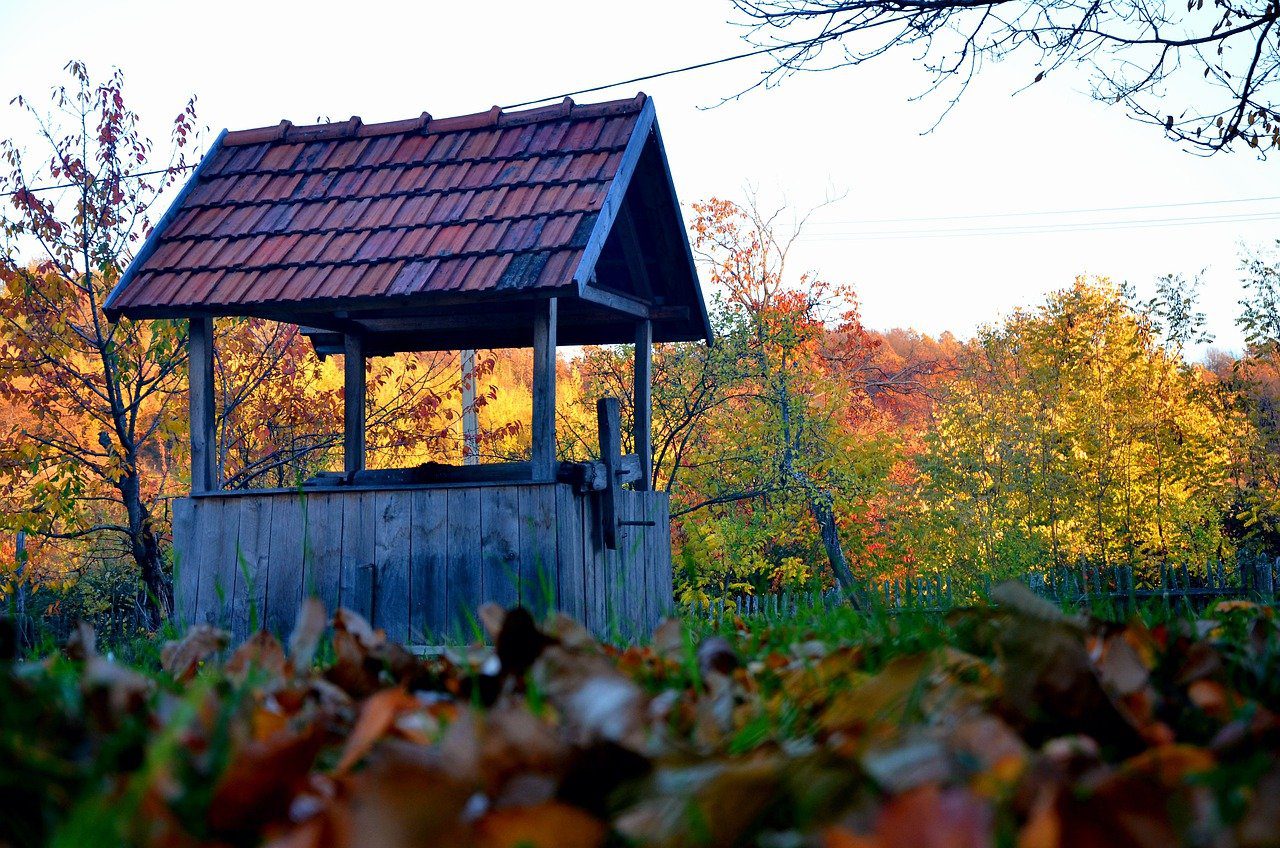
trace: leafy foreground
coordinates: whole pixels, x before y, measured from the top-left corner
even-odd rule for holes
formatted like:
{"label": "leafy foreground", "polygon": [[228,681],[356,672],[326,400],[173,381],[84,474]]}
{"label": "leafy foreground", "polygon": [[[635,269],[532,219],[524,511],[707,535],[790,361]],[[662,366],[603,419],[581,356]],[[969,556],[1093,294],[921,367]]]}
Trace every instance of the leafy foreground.
{"label": "leafy foreground", "polygon": [[145,675],[98,653],[91,630],[82,626],[59,657],[0,665],[0,845],[102,845],[443,846],[754,845],[883,848],[894,846],[1280,845],[1280,635],[1273,609],[1245,602],[1221,603],[1202,617],[1122,625],[1066,615],[1013,585],[997,588],[998,607],[960,611],[944,622],[862,621],[852,639],[838,622],[813,628],[778,622],[698,635],[678,621],[665,622],[647,647],[602,646],[568,618],[554,618],[540,629],[526,611],[481,610],[494,645],[423,659],[394,644],[346,609],[329,618],[316,601],[305,603],[287,649],[262,632],[227,655],[225,633],[201,626],[165,646],[161,670]]}

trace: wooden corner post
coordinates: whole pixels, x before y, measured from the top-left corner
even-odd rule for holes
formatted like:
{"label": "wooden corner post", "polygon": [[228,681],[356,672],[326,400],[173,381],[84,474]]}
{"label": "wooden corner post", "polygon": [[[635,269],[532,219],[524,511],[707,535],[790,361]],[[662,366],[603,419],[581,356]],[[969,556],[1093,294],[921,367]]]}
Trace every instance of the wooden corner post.
{"label": "wooden corner post", "polygon": [[478,446],[479,442],[478,412],[476,403],[475,349],[469,349],[461,351],[461,416],[463,435],[463,465],[475,465],[479,463]]}
{"label": "wooden corner post", "polygon": [[191,488],[193,493],[212,492],[220,486],[216,469],[215,452],[214,346],[213,321],[211,317],[194,317],[188,320],[189,390],[189,417],[192,467]]}
{"label": "wooden corner post", "polygon": [[634,449],[640,464],[640,477],[632,484],[636,490],[646,491],[651,488],[652,464],[652,388],[652,322],[647,320],[636,322],[635,334],[633,400],[633,433]]}
{"label": "wooden corner post", "polygon": [[533,482],[554,482],[556,478],[556,448],[555,425],[556,385],[557,304],[555,297],[536,305],[533,327],[532,467]]}
{"label": "wooden corner post", "polygon": [[358,336],[349,334],[344,336],[344,471],[349,476],[365,469],[366,361],[363,339]]}

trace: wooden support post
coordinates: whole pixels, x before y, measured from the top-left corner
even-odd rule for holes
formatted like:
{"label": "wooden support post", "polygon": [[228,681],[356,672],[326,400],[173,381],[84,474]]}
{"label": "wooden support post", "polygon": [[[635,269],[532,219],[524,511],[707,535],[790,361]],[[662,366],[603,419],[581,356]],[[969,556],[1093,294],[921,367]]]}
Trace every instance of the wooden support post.
{"label": "wooden support post", "polygon": [[555,426],[556,380],[557,300],[551,298],[537,305],[534,317],[533,349],[532,474],[534,482],[554,482],[556,478],[556,449]]}
{"label": "wooden support post", "polygon": [[634,451],[640,462],[640,478],[632,485],[636,490],[645,491],[651,489],[652,475],[651,378],[652,364],[652,321],[645,320],[636,323],[635,334],[633,400],[633,429]]}
{"label": "wooden support post", "polygon": [[365,469],[366,363],[363,340],[358,336],[347,334],[344,338],[344,470],[348,476]]}
{"label": "wooden support post", "polygon": [[478,450],[478,417],[476,407],[475,360],[475,351],[471,349],[461,351],[461,398],[462,410],[461,415],[463,435],[463,465],[475,465],[479,463]]}
{"label": "wooden support post", "polygon": [[601,495],[600,505],[603,543],[607,549],[614,550],[617,546],[618,514],[617,506],[619,485],[616,472],[620,459],[620,419],[618,398],[604,397],[597,400],[597,427],[600,458],[604,466],[607,484]]}
{"label": "wooden support post", "polygon": [[193,493],[214,492],[219,486],[215,463],[214,335],[212,317],[196,317],[189,320],[188,352],[189,356],[189,415],[192,470],[191,488]]}

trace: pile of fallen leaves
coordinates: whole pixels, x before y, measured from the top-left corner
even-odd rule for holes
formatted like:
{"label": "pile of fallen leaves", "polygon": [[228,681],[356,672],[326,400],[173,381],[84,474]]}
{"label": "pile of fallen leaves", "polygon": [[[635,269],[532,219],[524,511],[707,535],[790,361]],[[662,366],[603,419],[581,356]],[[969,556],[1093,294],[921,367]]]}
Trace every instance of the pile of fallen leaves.
{"label": "pile of fallen leaves", "polygon": [[287,647],[265,631],[230,651],[225,632],[199,626],[164,648],[161,672],[144,675],[98,652],[91,630],[82,627],[60,655],[37,661],[0,660],[0,845],[64,845],[479,846],[723,845],[802,846],[1255,846],[1280,844],[1280,628],[1271,608],[1242,602],[1220,604],[1202,616],[1120,624],[1065,614],[1012,585],[998,589],[996,607],[960,611],[935,626],[943,638],[912,650],[912,639],[832,642],[819,629],[792,641],[738,622],[738,632],[698,634],[677,620],[663,623],[648,646],[621,649],[598,643],[578,624],[561,616],[538,625],[526,611],[481,610],[492,644],[422,657],[392,643],[349,610],[330,617],[315,601],[304,605]]}

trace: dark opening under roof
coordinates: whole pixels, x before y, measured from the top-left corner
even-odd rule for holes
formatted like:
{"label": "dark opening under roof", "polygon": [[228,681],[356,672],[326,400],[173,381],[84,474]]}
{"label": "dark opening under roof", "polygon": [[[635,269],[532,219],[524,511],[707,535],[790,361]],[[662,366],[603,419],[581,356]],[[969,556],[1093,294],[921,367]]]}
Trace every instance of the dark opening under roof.
{"label": "dark opening under roof", "polygon": [[510,113],[499,109],[442,120],[425,114],[402,122],[363,125],[357,117],[347,122],[296,127],[289,124],[221,134],[106,301],[109,317],[259,316],[328,330],[363,334],[370,352],[529,345],[533,305],[546,297],[559,297],[559,339],[562,344],[613,343],[633,341],[635,320],[651,318],[656,342],[709,339],[706,311],[651,101],[642,94],[632,99],[585,105],[571,102]]}

